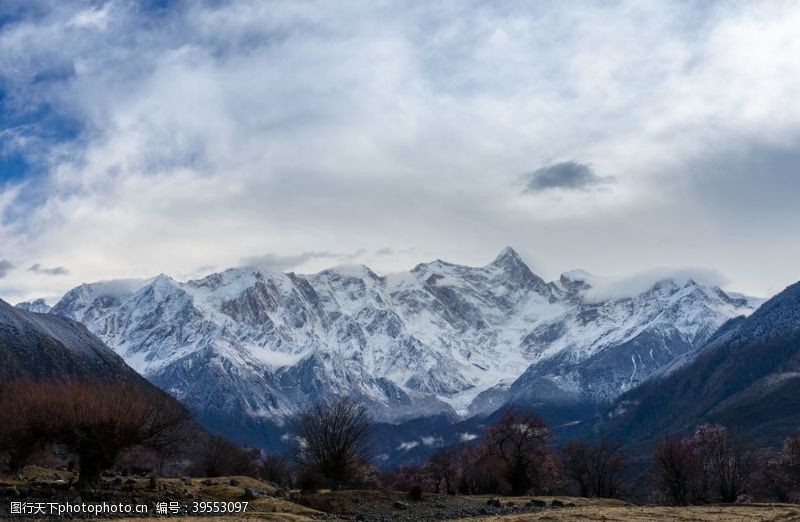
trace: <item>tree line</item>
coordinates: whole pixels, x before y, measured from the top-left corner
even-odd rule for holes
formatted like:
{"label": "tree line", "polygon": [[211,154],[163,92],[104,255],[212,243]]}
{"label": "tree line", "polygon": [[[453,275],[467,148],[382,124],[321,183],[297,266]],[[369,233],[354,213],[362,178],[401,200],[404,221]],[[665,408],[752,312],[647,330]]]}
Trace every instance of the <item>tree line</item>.
{"label": "tree line", "polygon": [[290,449],[281,454],[243,448],[222,437],[206,433],[194,421],[186,409],[164,393],[129,384],[94,382],[45,382],[19,381],[0,383],[0,464],[10,473],[17,473],[29,462],[56,456],[77,476],[75,483],[80,489],[93,488],[105,470],[210,477],[248,475],[285,487],[306,490],[353,488],[403,490],[413,499],[426,494],[491,494],[495,495],[566,494],[585,497],[629,498],[647,483],[646,501],[674,505],[692,505],[720,502],[748,502],[755,498],[800,503],[800,435],[788,437],[781,448],[759,451],[721,425],[701,424],[689,435],[666,435],[655,440],[648,458],[630,454],[619,441],[571,442],[557,446],[551,428],[531,412],[509,409],[487,426],[476,440],[438,449],[422,464],[382,471],[372,463],[371,420],[364,406],[342,397],[314,405],[294,419]]}

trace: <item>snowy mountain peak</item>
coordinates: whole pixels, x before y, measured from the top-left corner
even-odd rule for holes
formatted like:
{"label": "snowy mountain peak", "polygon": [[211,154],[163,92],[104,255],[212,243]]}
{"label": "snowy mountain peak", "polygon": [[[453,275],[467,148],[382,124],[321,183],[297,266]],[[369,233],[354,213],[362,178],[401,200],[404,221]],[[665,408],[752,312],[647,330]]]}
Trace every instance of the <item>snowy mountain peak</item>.
{"label": "snowy mountain peak", "polygon": [[534,278],[537,280],[541,281],[541,279],[534,275],[518,253],[512,247],[505,247],[498,255],[488,266],[498,268],[510,273],[523,276],[527,278]]}
{"label": "snowy mountain peak", "polygon": [[409,272],[380,277],[366,266],[338,266],[312,275],[272,273],[249,267],[230,269],[194,281],[179,282],[163,274],[149,281],[99,283],[79,286],[66,294],[52,311],[81,321],[146,377],[206,416],[218,419],[262,419],[276,422],[329,394],[345,394],[361,399],[378,419],[393,421],[421,415],[485,412],[531,388],[547,382],[548,397],[562,393],[604,401],[667,367],[674,359],[694,352],[726,319],[753,311],[753,301],[699,285],[684,288],[675,284],[647,285],[623,298],[585,295],[596,290],[583,282],[591,275],[577,270],[563,274],[558,282],[546,283],[531,272],[515,251],[507,247],[488,266],[470,267],[439,261],[420,264]]}
{"label": "snowy mountain peak", "polygon": [[499,253],[491,264],[494,265],[522,264],[524,264],[519,254],[510,246],[505,246]]}
{"label": "snowy mountain peak", "polygon": [[351,264],[342,264],[322,271],[317,275],[333,274],[347,278],[368,278],[374,280],[378,280],[381,278],[367,266],[362,264],[355,265]]}

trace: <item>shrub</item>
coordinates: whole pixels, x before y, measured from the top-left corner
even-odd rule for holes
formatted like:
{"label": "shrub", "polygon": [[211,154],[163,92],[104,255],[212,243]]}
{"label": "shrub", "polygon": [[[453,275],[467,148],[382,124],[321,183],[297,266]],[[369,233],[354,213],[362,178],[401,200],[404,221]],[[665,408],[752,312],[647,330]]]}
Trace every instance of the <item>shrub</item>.
{"label": "shrub", "polygon": [[627,457],[622,453],[621,444],[609,441],[603,441],[596,445],[592,445],[581,442],[571,442],[564,447],[562,460],[565,472],[573,484],[579,496],[588,497],[619,498],[623,492],[624,488],[622,476],[627,466]]}
{"label": "shrub", "polygon": [[195,457],[189,473],[194,476],[211,477],[242,475],[258,477],[258,451],[243,448],[220,436],[212,435],[207,435],[201,438],[195,449]]}
{"label": "shrub", "polygon": [[423,494],[423,488],[419,484],[415,484],[409,488],[408,493],[408,499],[416,501],[422,500]]}

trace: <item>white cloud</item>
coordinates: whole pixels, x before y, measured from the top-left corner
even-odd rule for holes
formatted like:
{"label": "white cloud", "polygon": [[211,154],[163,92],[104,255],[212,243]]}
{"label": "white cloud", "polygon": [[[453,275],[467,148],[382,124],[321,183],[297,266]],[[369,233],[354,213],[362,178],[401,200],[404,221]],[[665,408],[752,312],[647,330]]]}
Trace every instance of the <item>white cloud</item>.
{"label": "white cloud", "polygon": [[[707,159],[750,150],[799,150],[800,116],[792,110],[800,84],[800,41],[794,35],[800,22],[800,7],[791,3],[690,4],[590,3],[540,5],[467,3],[405,4],[260,2],[241,0],[222,3],[186,3],[154,14],[127,2],[107,2],[100,8],[80,2],[55,2],[41,16],[0,28],[0,71],[12,108],[48,107],[80,123],[79,137],[51,147],[35,128],[8,129],[15,146],[41,163],[45,175],[0,189],[0,240],[4,255],[19,265],[69,266],[70,276],[43,279],[20,269],[2,297],[26,298],[62,292],[80,281],[189,273],[198,265],[235,266],[241,259],[272,252],[272,266],[287,267],[296,261],[308,271],[328,266],[330,259],[296,253],[369,251],[360,257],[381,272],[405,269],[421,260],[404,246],[460,262],[482,264],[506,244],[513,244],[546,278],[578,265],[599,273],[628,273],[654,266],[712,265],[728,275],[736,288],[759,294],[794,279],[800,245],[786,244],[800,211],[783,198],[787,182],[756,162],[750,175],[771,189],[753,207],[777,206],[781,212],[740,214],[729,198],[705,199],[731,183],[728,165]],[[615,182],[595,191],[543,191],[520,195],[519,173],[577,159]],[[48,82],[30,83],[41,71],[64,71]],[[782,255],[762,262],[761,252],[780,247]]]}
{"label": "white cloud", "polygon": [[471,433],[461,433],[459,439],[462,442],[468,442],[474,440],[478,438],[478,435]]}
{"label": "white cloud", "polygon": [[420,445],[418,441],[406,441],[408,442],[403,442],[398,446],[397,450],[400,451],[408,451],[415,448]]}
{"label": "white cloud", "polygon": [[425,436],[420,439],[423,445],[429,447],[435,447],[442,446],[444,442],[441,437],[433,436]]}
{"label": "white cloud", "polygon": [[670,281],[680,286],[684,286],[691,281],[705,286],[722,287],[729,281],[717,271],[700,268],[685,268],[679,269],[661,268],[617,277],[601,277],[588,274],[583,279],[592,287],[584,293],[584,297],[587,302],[600,302],[612,299],[622,299],[636,296],[650,290],[657,282]]}

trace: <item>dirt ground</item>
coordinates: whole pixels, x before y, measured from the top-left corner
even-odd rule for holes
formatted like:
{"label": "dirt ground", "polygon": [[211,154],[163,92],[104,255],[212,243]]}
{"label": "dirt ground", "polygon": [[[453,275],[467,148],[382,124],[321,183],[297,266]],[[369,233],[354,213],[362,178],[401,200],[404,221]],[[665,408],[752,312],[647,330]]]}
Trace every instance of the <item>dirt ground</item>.
{"label": "dirt ground", "polygon": [[800,506],[794,505],[766,504],[755,504],[746,506],[710,506],[694,507],[632,506],[586,506],[521,515],[495,516],[468,519],[471,521],[502,522],[551,521],[657,522],[716,522],[720,521],[741,522],[786,521],[800,521]]}
{"label": "dirt ground", "polygon": [[[632,521],[649,522],[686,521],[711,522],[800,521],[800,505],[754,504],[743,506],[710,506],[681,508],[656,506],[633,506],[617,500],[564,497],[509,497],[424,495],[421,500],[410,500],[405,493],[393,491],[347,491],[306,494],[284,490],[273,484],[246,477],[229,477],[209,479],[172,478],[152,480],[148,478],[118,477],[105,477],[96,490],[80,495],[69,487],[70,476],[52,469],[29,469],[20,477],[0,477],[0,519],[33,521],[38,518],[28,515],[14,517],[10,510],[11,502],[104,502],[149,505],[149,516],[126,519],[140,522],[146,520],[192,521],[208,517],[189,513],[194,502],[248,502],[247,511],[242,514],[215,515],[212,519],[226,522],[241,521],[264,521],[291,522],[328,520],[333,521],[395,522],[448,520],[453,521],[516,522],[533,521]],[[184,507],[187,511],[154,518],[156,503],[172,502]]]}

